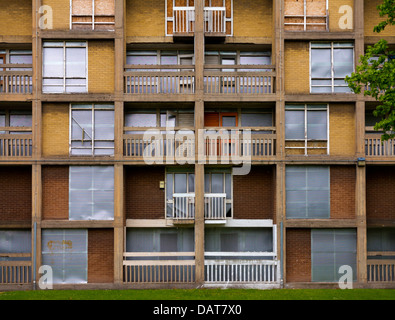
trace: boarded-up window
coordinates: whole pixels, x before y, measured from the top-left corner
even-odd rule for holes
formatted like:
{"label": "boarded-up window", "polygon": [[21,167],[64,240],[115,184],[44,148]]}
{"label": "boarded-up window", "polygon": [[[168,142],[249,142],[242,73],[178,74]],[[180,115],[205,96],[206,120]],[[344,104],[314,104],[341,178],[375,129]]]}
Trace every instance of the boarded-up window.
{"label": "boarded-up window", "polygon": [[114,166],[71,166],[69,170],[70,174],[69,189],[69,220],[114,220]]}
{"label": "boarded-up window", "polygon": [[328,15],[327,0],[284,0],[284,16],[285,30],[290,31],[323,31],[327,30],[328,26]]}
{"label": "boarded-up window", "polygon": [[353,272],[353,280],[356,280],[357,269],[356,262],[356,230],[348,229],[341,229],[337,230],[333,229],[324,229],[320,230],[316,229],[311,231],[311,256],[312,278],[313,282],[337,282],[343,274],[339,272],[339,268],[344,265],[352,268]]}
{"label": "boarded-up window", "polygon": [[72,0],[71,11],[71,24],[70,29],[85,30],[100,30],[113,31],[115,28],[115,0]]}
{"label": "boarded-up window", "polygon": [[67,230],[58,229],[54,230],[42,230],[42,261],[43,265],[48,265],[52,268],[53,276],[53,283],[58,284],[71,283],[75,284],[80,283],[87,283],[88,262],[87,245],[87,230]]}

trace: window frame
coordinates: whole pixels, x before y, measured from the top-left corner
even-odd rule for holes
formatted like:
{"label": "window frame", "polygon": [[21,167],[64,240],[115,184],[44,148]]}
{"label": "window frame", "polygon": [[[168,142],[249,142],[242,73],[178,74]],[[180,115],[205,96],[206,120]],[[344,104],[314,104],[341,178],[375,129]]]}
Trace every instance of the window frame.
{"label": "window frame", "polygon": [[[115,116],[115,112],[114,105],[108,104],[101,104],[103,103],[98,104],[94,103],[90,104],[82,104],[84,103],[78,104],[70,103],[69,108],[69,152],[70,156],[77,157],[85,156],[106,157],[114,157],[115,151],[115,123],[113,124],[114,134],[114,139],[110,140],[95,140],[95,111],[108,111],[108,112],[112,111]],[[91,154],[85,155],[73,154],[72,151],[78,149],[90,149],[85,147],[73,147],[72,145],[74,141],[81,141],[79,140],[74,140],[72,135],[73,131],[73,121],[77,121],[73,119],[73,110],[80,111],[84,111],[84,110],[92,112],[91,123],[92,127],[91,148]],[[112,154],[100,155],[95,155],[95,149],[111,149],[113,150]],[[96,142],[103,142],[101,141],[109,142],[113,141],[113,147],[96,147]],[[112,106],[112,109],[107,107],[108,108],[100,108],[100,106]],[[86,106],[86,108],[81,108],[82,105]],[[89,105],[92,108],[88,108]]]}
{"label": "window frame", "polygon": [[[89,71],[88,73],[89,68],[88,53],[89,49],[88,45],[88,41],[75,41],[77,40],[69,41],[49,41],[44,41],[42,45],[42,49],[49,48],[63,48],[63,74],[62,78],[58,77],[44,77],[44,66],[45,64],[43,55],[42,60],[42,93],[47,94],[68,94],[77,93],[81,94],[88,93],[89,89],[88,84],[89,83],[88,79]],[[66,78],[66,48],[85,48],[85,78]],[[81,87],[86,89],[82,91],[78,91],[68,92],[66,90],[67,86],[65,81],[69,79],[85,79],[85,85],[77,85],[74,87]],[[44,79],[62,79],[62,84],[63,90],[60,92],[53,92],[44,90],[45,87],[55,87],[58,85],[44,85]],[[84,45],[69,46],[67,45],[72,43],[80,43],[80,44],[84,43]],[[62,46],[56,45],[49,45],[52,43],[62,43]]]}
{"label": "window frame", "polygon": [[[330,155],[330,121],[329,117],[330,113],[330,107],[328,102],[325,106],[321,108],[318,106],[324,106],[324,104],[292,104],[285,105],[285,113],[288,111],[304,111],[304,139],[290,139],[286,137],[286,130],[284,131],[284,135],[285,141],[296,142],[304,142],[304,147],[289,147],[285,146],[285,149],[304,149],[304,155],[307,156],[309,155],[308,152],[310,149],[326,149],[326,155]],[[326,111],[326,139],[323,140],[319,139],[308,139],[308,114],[309,110],[310,112],[317,111]],[[309,146],[309,142],[313,142],[315,141],[325,141],[327,145],[326,147],[321,147]],[[284,126],[288,125],[287,124],[284,119]],[[315,108],[311,106],[317,106]]]}
{"label": "window frame", "polygon": [[[355,44],[351,42],[338,42],[334,41],[328,42],[321,42],[309,41],[309,82],[310,94],[348,94],[352,93],[351,89],[347,92],[335,92],[336,88],[348,88],[348,86],[345,82],[341,85],[335,85],[335,82],[339,80],[344,80],[344,78],[336,78],[334,68],[335,63],[334,60],[334,49],[352,49],[353,55],[352,59],[353,69],[353,73],[355,70]],[[330,60],[331,68],[331,78],[312,78],[312,49],[330,49],[331,55],[331,62]],[[315,80],[326,80],[331,81],[331,85],[314,85],[311,83]],[[319,88],[322,87],[330,87],[332,91],[328,92],[313,92],[313,88]],[[322,45],[322,44],[326,44],[330,43],[330,47]],[[334,47],[334,43],[339,44],[339,46]],[[342,45],[340,44],[350,44],[348,45]],[[323,46],[319,46],[320,44]]]}

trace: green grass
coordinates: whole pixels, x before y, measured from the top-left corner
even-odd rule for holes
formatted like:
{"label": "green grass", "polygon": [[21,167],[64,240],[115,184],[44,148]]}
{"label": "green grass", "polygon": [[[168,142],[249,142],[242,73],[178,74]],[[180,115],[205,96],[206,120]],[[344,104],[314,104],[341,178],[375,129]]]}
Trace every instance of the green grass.
{"label": "green grass", "polygon": [[14,291],[0,292],[0,300],[213,300],[211,301],[220,300],[395,300],[395,290],[391,289],[355,289],[351,290],[329,289],[294,289],[266,290],[244,289],[193,289],[187,290],[175,289],[169,290],[49,290],[27,291]]}

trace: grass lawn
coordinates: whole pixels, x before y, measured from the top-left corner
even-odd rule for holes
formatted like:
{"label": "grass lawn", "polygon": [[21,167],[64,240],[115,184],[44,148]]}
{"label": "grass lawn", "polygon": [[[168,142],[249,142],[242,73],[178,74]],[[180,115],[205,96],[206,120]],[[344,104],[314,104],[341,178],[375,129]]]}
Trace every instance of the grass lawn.
{"label": "grass lawn", "polygon": [[329,289],[283,289],[277,290],[233,289],[192,289],[188,290],[176,289],[168,290],[49,290],[27,291],[18,291],[0,292],[0,300],[213,300],[211,301],[220,300],[395,300],[395,290],[391,289],[355,289],[351,290]]}

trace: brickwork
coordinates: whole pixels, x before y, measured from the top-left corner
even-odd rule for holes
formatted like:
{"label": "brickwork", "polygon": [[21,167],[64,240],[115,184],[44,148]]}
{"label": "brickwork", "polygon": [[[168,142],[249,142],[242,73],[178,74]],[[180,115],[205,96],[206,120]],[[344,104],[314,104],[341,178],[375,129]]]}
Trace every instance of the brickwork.
{"label": "brickwork", "polygon": [[330,104],[329,109],[329,129],[330,155],[337,156],[351,156],[355,155],[356,149],[355,138],[356,140],[355,131],[356,133],[355,124],[355,109],[354,105],[348,104]]}
{"label": "brickwork", "polygon": [[0,6],[1,6],[0,15],[0,36],[12,35],[14,36],[27,35],[31,36],[32,32],[32,11],[31,0],[7,1],[2,0]]}
{"label": "brickwork", "polygon": [[70,0],[42,0],[42,5],[47,5],[51,6],[53,14],[53,30],[69,30],[70,28]]}
{"label": "brickwork", "polygon": [[165,180],[165,169],[162,167],[157,167],[148,166],[144,167],[129,167],[125,168],[125,211],[126,219],[165,219],[165,191],[159,188],[159,182]]}
{"label": "brickwork", "polygon": [[49,103],[47,104],[43,104],[42,127],[43,134],[42,135],[42,152],[44,157],[68,156],[69,152],[69,104],[55,104]]}
{"label": "brickwork", "polygon": [[0,166],[0,221],[31,221],[32,207],[32,171],[30,166]]}
{"label": "brickwork", "polygon": [[44,220],[67,220],[69,216],[69,166],[42,166],[42,216]]}
{"label": "brickwork", "polygon": [[272,17],[272,1],[270,0],[255,1],[241,0],[233,0],[234,30],[234,37],[272,37],[273,32]]}
{"label": "brickwork", "polygon": [[114,93],[114,41],[88,41],[88,89],[89,93]]}
{"label": "brickwork", "polygon": [[365,36],[376,36],[380,38],[384,36],[394,36],[395,32],[395,26],[387,26],[383,32],[377,33],[373,32],[373,28],[380,22],[385,20],[385,17],[380,17],[377,10],[377,6],[383,2],[379,0],[364,0],[364,28]]}
{"label": "brickwork", "polygon": [[311,282],[311,234],[310,229],[287,229],[286,236],[286,282]]}
{"label": "brickwork", "polygon": [[330,208],[331,210],[330,215],[331,219],[355,219],[355,202],[356,174],[356,170],[354,166],[330,166]]}
{"label": "brickwork", "polygon": [[367,219],[368,221],[381,220],[391,220],[395,219],[395,199],[394,195],[395,175],[395,167],[391,166],[380,167],[372,166],[368,166],[366,169],[366,205]]}
{"label": "brickwork", "polygon": [[[349,6],[352,10],[353,11],[354,9],[354,0],[329,0],[329,31],[332,32],[352,32],[354,29],[354,25],[353,20],[352,23],[352,29],[342,29],[339,24],[339,20],[340,22],[343,15],[348,14],[348,13],[339,12],[339,9],[343,6]],[[354,11],[353,13],[352,11],[350,15],[352,20],[354,19]],[[362,0],[358,0],[356,1],[360,1]],[[342,22],[341,25],[343,25]]]}
{"label": "brickwork", "polygon": [[285,77],[285,90],[286,94],[307,94],[310,92],[309,83],[309,42],[285,42],[285,59],[284,63]]}
{"label": "brickwork", "polygon": [[126,17],[127,15],[125,30],[127,37],[161,37],[165,36],[165,3],[161,0],[148,0],[144,1],[134,0],[126,0]]}
{"label": "brickwork", "polygon": [[88,229],[88,283],[114,283],[114,234],[113,230],[109,229]]}
{"label": "brickwork", "polygon": [[275,219],[275,204],[274,200],[275,192],[275,176],[273,167],[269,166],[253,166],[250,173],[247,175],[233,175],[233,218],[238,219]]}

